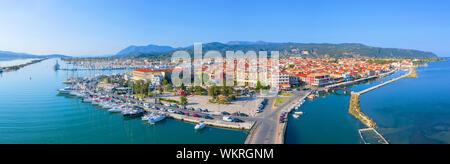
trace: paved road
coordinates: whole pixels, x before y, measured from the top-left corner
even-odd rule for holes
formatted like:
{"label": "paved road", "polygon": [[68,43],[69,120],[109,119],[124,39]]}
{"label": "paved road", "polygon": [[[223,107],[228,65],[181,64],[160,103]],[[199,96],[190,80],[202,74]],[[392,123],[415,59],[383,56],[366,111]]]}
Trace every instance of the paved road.
{"label": "paved road", "polygon": [[[264,112],[255,118],[254,118],[257,122],[251,131],[246,140],[246,144],[275,144],[277,139],[277,135],[281,129],[279,128],[280,126],[279,119],[282,112],[293,103],[298,100],[307,93],[303,91],[295,91],[294,96],[290,97],[276,97],[268,98],[268,103],[264,109]],[[274,101],[279,98],[287,99],[287,101],[281,104],[276,108],[272,109]]]}

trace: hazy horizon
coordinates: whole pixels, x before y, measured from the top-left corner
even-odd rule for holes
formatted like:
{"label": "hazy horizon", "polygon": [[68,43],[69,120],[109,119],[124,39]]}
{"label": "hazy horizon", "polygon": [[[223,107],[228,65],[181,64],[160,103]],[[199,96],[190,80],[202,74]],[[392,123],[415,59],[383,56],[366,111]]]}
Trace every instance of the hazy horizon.
{"label": "hazy horizon", "polygon": [[0,19],[5,23],[0,28],[0,50],[40,55],[55,54],[62,54],[72,56],[97,56],[112,55],[131,45],[142,46],[151,44],[175,47],[185,47],[197,42],[207,43],[211,42],[250,41],[313,43],[359,43],[375,47],[411,49],[432,52],[441,57],[450,57],[450,11],[450,2],[442,0],[433,1],[419,0],[407,1],[401,0],[393,2],[385,0],[375,1],[358,1],[354,0],[334,1],[321,0],[311,1],[241,1],[234,0],[226,1],[203,1],[199,0],[187,1],[170,0],[166,1],[134,0],[130,1],[114,0],[104,0],[92,1],[84,0],[72,1],[32,0],[5,0],[0,2]]}

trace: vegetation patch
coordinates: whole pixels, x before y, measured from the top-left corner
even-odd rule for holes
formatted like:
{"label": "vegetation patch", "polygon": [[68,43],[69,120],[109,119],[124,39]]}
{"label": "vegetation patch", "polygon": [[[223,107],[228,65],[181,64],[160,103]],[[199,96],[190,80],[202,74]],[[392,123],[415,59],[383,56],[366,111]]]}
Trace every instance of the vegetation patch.
{"label": "vegetation patch", "polygon": [[290,97],[295,96],[291,93],[284,93],[279,95],[281,97]]}
{"label": "vegetation patch", "polygon": [[352,94],[350,102],[349,111],[350,114],[359,120],[366,126],[370,128],[375,128],[376,124],[373,120],[363,113],[361,112],[360,99],[360,95],[358,94]]}
{"label": "vegetation patch", "polygon": [[276,99],[274,103],[274,107],[278,107],[278,106],[286,101],[286,99]]}

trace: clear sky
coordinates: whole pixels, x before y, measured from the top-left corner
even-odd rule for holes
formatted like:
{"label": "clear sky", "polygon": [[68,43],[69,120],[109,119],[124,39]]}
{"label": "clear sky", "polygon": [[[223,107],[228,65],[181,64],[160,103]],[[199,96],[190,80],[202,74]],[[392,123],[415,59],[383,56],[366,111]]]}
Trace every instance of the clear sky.
{"label": "clear sky", "polygon": [[48,54],[57,53],[75,56],[87,56],[109,54],[113,54],[130,45],[145,45],[149,44],[168,45],[177,47],[190,45],[197,42],[259,41],[282,42],[319,43],[361,43],[372,46],[415,49],[434,52],[440,56],[450,56],[450,1],[445,0],[287,0],[133,0],[0,0],[0,50],[31,53],[36,54]]}

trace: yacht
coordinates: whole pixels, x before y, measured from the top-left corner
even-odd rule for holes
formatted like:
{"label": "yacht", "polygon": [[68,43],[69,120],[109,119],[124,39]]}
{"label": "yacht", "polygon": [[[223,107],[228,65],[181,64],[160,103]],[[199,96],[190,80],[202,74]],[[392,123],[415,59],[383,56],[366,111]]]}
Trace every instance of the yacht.
{"label": "yacht", "polygon": [[167,117],[163,115],[155,115],[151,117],[150,117],[148,121],[150,124],[154,124],[165,119]]}
{"label": "yacht", "polygon": [[134,109],[132,110],[126,111],[125,114],[122,115],[125,117],[132,118],[139,117],[143,116],[145,112],[140,110],[136,110]]}
{"label": "yacht", "polygon": [[75,91],[75,89],[71,87],[66,87],[62,89],[58,89],[57,91],[62,94],[69,94],[74,91]]}
{"label": "yacht", "polygon": [[89,103],[93,102],[92,101],[91,97],[84,97],[83,100],[83,102]]}
{"label": "yacht", "polygon": [[146,114],[141,118],[143,121],[147,121],[153,116],[155,115],[152,114]]}
{"label": "yacht", "polygon": [[114,113],[118,113],[124,111],[125,106],[115,106],[117,107],[113,107],[113,108],[108,110],[109,112]]}
{"label": "yacht", "polygon": [[195,130],[200,130],[205,128],[206,126],[207,125],[202,122],[201,122],[197,124],[196,123]]}

